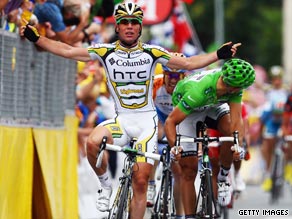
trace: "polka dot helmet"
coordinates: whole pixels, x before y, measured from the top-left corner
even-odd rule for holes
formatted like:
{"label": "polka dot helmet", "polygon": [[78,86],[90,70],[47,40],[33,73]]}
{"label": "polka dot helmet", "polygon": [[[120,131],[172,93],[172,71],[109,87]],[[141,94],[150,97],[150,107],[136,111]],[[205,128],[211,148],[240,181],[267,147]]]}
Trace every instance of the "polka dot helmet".
{"label": "polka dot helmet", "polygon": [[252,65],[249,63],[243,60],[239,59],[230,59],[223,64],[222,68],[223,82],[232,87],[236,87],[244,89],[252,85],[255,80],[255,71]]}

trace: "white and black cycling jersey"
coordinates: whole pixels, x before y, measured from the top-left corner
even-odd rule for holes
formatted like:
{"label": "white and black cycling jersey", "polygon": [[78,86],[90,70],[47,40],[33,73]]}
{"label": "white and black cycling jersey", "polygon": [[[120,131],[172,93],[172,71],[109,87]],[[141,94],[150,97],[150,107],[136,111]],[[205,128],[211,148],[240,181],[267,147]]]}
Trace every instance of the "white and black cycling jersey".
{"label": "white and black cycling jersey", "polygon": [[104,67],[106,72],[107,84],[116,104],[115,105],[117,114],[121,112],[133,112],[133,110],[138,112],[155,111],[155,109],[152,97],[152,93],[154,74],[155,67],[158,62],[165,66],[171,56],[168,51],[161,47],[147,44],[139,42],[137,46],[129,49],[121,46],[118,40],[114,44],[97,44],[87,48],[92,60],[98,59]]}

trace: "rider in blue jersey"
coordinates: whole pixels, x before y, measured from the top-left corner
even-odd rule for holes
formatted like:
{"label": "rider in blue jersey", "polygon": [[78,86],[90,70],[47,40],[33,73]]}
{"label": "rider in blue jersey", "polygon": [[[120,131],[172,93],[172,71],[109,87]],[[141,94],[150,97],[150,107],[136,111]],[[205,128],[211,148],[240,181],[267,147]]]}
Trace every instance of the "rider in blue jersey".
{"label": "rider in blue jersey", "polygon": [[260,119],[262,127],[262,136],[263,140],[262,145],[262,153],[265,163],[265,167],[264,178],[263,182],[261,186],[264,191],[269,191],[272,186],[272,181],[270,175],[271,162],[275,147],[276,142],[282,123],[282,118],[284,109],[284,105],[286,101],[288,94],[288,89],[283,86],[282,75],[283,77],[283,71],[282,67],[278,66],[272,66],[270,71],[271,77],[271,85],[270,89],[266,92],[266,102]]}

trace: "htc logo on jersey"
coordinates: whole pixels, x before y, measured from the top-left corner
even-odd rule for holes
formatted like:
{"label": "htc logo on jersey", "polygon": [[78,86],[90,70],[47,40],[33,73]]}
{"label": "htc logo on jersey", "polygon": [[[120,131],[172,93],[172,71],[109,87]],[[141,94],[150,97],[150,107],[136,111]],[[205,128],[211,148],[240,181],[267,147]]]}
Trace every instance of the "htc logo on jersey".
{"label": "htc logo on jersey", "polygon": [[118,71],[115,69],[114,68],[113,77],[116,81],[117,78],[118,80],[121,79],[146,79],[147,77],[146,71],[139,71],[137,72],[133,71],[129,72],[125,71],[125,72]]}

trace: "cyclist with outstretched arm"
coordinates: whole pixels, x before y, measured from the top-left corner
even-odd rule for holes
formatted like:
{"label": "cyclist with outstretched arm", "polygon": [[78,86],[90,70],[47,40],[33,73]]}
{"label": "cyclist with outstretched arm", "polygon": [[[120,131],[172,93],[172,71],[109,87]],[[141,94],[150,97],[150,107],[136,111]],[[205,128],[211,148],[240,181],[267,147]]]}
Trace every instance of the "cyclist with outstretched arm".
{"label": "cyclist with outstretched arm", "polygon": [[[174,147],[177,133],[184,136],[192,137],[196,134],[198,129],[197,125],[201,122],[206,123],[209,128],[217,129],[225,136],[231,136],[234,131],[239,131],[240,139],[240,144],[242,141],[243,129],[241,113],[241,104],[242,90],[250,86],[255,81],[255,72],[252,66],[246,61],[239,59],[231,59],[224,63],[221,69],[210,70],[192,74],[179,82],[178,83],[173,93],[172,100],[175,107],[166,120],[165,127],[165,131],[169,144]],[[182,175],[181,183],[184,185],[181,192],[186,218],[195,218],[195,213],[196,195],[194,183],[197,172],[198,164],[196,146],[192,143],[182,143],[183,149],[187,156],[182,156],[178,163],[181,165]],[[223,143],[220,150],[220,159],[221,165],[219,173],[217,177],[218,183],[218,202],[223,206],[229,204],[231,197],[230,185],[227,180],[227,176],[233,160],[233,156],[237,159],[242,159],[244,154],[242,148],[233,155],[231,148],[231,143]]]}
{"label": "cyclist with outstretched arm", "polygon": [[[143,11],[139,6],[130,2],[117,5],[114,16],[116,22],[115,27],[115,31],[118,37],[117,41],[111,44],[96,44],[87,48],[73,47],[64,43],[52,40],[39,35],[36,29],[29,25],[21,27],[20,34],[44,49],[52,53],[63,57],[85,62],[98,59],[105,68],[106,74],[107,84],[114,101],[117,115],[114,119],[105,121],[94,128],[87,140],[87,155],[89,162],[99,179],[101,186],[97,194],[97,208],[101,211],[108,211],[110,198],[112,191],[112,187],[107,167],[107,159],[105,155],[102,164],[100,168],[96,168],[96,157],[99,152],[99,147],[104,136],[108,136],[108,143],[113,143],[120,146],[127,145],[132,136],[138,138],[136,145],[140,151],[156,152],[157,140],[157,116],[152,97],[152,91],[154,70],[157,63],[176,69],[182,69],[191,70],[201,68],[221,59],[229,58],[234,56],[240,43],[234,44],[231,42],[224,44],[221,48],[214,52],[186,58],[171,55],[170,53],[161,47],[142,43],[139,39],[142,31]],[[143,218],[146,208],[146,197],[148,180],[154,161],[150,159],[146,159],[141,157],[138,161],[139,170],[134,172],[133,179],[133,197],[131,203],[131,219],[135,218],[139,219]]]}

